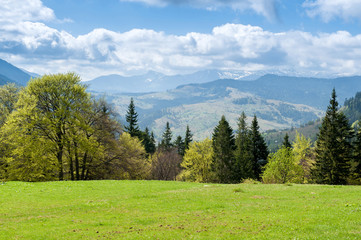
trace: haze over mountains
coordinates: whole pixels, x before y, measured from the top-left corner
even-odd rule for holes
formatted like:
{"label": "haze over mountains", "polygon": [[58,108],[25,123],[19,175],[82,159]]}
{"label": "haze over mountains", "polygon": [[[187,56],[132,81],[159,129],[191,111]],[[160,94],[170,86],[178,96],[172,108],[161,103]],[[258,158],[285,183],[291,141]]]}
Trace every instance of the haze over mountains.
{"label": "haze over mountains", "polygon": [[[236,128],[237,120],[241,112],[245,111],[250,121],[254,114],[257,115],[262,130],[277,129],[283,129],[302,124],[322,117],[328,104],[331,92],[335,86],[338,96],[338,100],[342,105],[346,98],[352,98],[361,88],[361,77],[346,77],[331,79],[308,78],[283,76],[268,74],[261,76],[239,71],[225,71],[209,70],[183,75],[167,76],[161,73],[153,72],[138,76],[124,77],[117,75],[102,76],[84,83],[89,85],[89,91],[98,96],[105,96],[114,107],[123,122],[131,97],[134,98],[141,128],[147,127],[154,131],[156,137],[160,137],[167,121],[171,123],[171,128],[175,135],[183,135],[188,124],[196,140],[211,136],[212,132],[222,115],[226,116],[234,129]],[[31,77],[37,75],[18,68],[0,59],[0,85],[11,82],[24,86]]]}

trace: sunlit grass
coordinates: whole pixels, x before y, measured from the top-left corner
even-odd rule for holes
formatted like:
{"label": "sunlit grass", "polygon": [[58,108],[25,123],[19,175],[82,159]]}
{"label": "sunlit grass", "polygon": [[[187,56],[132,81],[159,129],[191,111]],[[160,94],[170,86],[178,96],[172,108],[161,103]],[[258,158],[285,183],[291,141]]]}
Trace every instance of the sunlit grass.
{"label": "sunlit grass", "polygon": [[234,185],[149,181],[87,181],[85,182],[58,182],[36,183],[9,182],[0,186],[0,239],[170,239],[337,239],[361,239],[361,186],[284,185],[242,184]]}

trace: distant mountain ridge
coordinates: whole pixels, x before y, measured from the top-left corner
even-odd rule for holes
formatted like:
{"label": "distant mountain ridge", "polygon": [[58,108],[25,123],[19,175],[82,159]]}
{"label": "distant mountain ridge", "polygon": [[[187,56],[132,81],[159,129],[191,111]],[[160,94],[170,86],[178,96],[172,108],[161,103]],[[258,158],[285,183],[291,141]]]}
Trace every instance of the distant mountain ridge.
{"label": "distant mountain ridge", "polygon": [[27,73],[4,60],[0,59],[0,85],[3,85],[9,83],[15,83],[21,86],[25,86],[27,83],[31,78],[31,76]]}
{"label": "distant mountain ridge", "polygon": [[146,74],[133,76],[123,76],[114,74],[98,77],[90,81],[85,82],[91,91],[103,92],[105,91],[114,93],[116,92],[129,93],[159,92],[170,90],[175,88],[180,85],[199,83],[204,83],[219,79],[229,78],[247,80],[253,80],[261,76],[257,74],[252,74],[242,71],[229,71],[207,70],[200,71],[190,74],[181,74],[169,76],[164,74],[152,71],[147,72]]}

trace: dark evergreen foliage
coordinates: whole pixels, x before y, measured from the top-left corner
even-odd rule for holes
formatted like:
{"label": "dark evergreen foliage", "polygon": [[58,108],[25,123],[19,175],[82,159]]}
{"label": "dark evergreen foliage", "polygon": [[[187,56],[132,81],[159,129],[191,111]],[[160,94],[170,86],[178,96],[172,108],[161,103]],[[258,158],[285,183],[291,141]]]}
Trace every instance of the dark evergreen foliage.
{"label": "dark evergreen foliage", "polygon": [[249,178],[254,178],[252,159],[251,146],[250,131],[246,123],[246,116],[243,111],[238,121],[238,127],[236,139],[235,162],[235,166],[234,170],[235,176],[235,180],[238,181]]}
{"label": "dark evergreen foliage", "polygon": [[167,121],[166,126],[164,133],[163,133],[161,142],[160,146],[165,150],[169,150],[173,147],[172,140],[172,132],[170,128],[169,121],[168,123]]}
{"label": "dark evergreen foliage", "polygon": [[233,172],[235,159],[234,161],[235,140],[232,129],[229,124],[226,120],[225,116],[223,116],[219,122],[218,126],[215,127],[212,138],[213,142],[214,155],[213,168],[218,178],[218,182],[227,183],[234,182],[234,176]]}
{"label": "dark evergreen foliage", "polygon": [[148,128],[146,126],[145,130],[142,135],[142,142],[145,149],[148,154],[153,154],[155,152],[156,148],[155,141],[153,133],[154,132],[150,133]]}
{"label": "dark evergreen foliage", "polygon": [[177,149],[178,154],[182,156],[184,156],[185,150],[185,145],[184,141],[181,136],[177,136],[176,141],[175,139],[174,145]]}
{"label": "dark evergreen foliage", "polygon": [[338,111],[338,103],[336,100],[336,93],[334,88],[333,90],[331,99],[321,126],[316,145],[316,161],[315,166],[312,172],[313,177],[317,183],[326,184],[345,184],[350,172],[350,162],[352,159],[352,149],[351,140],[353,136],[353,132],[349,124],[347,119],[343,113]]}
{"label": "dark evergreen foliage", "polygon": [[138,115],[135,109],[135,105],[133,99],[132,97],[129,105],[126,116],[126,120],[128,124],[128,126],[125,126],[125,130],[133,137],[136,137],[141,138],[141,133],[138,124]]}
{"label": "dark evergreen foliage", "polygon": [[188,151],[189,145],[193,140],[192,138],[193,136],[189,128],[189,125],[187,125],[185,136],[184,143],[184,153],[187,149]]}
{"label": "dark evergreen foliage", "polygon": [[355,152],[354,157],[354,161],[356,166],[355,167],[354,173],[356,178],[361,178],[361,130],[359,127],[359,129],[356,136],[356,140],[354,144]]}
{"label": "dark evergreen foliage", "polygon": [[255,179],[260,179],[260,176],[262,171],[262,167],[266,165],[269,152],[268,151],[267,146],[262,136],[259,131],[259,127],[257,118],[258,117],[254,116],[251,127],[250,140],[251,138],[251,148],[252,158],[253,172]]}
{"label": "dark evergreen foliage", "polygon": [[283,141],[282,146],[286,147],[287,148],[292,148],[292,146],[290,142],[289,141],[289,137],[288,133],[286,133]]}

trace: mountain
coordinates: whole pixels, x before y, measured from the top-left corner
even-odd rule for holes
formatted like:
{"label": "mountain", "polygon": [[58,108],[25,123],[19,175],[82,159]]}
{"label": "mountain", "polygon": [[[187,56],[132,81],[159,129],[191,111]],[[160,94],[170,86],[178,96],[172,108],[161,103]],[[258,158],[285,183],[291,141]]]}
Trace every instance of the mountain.
{"label": "mountain", "polygon": [[115,74],[105,76],[101,76],[90,81],[85,82],[91,91],[104,92],[104,91],[109,92],[135,93],[150,92],[157,92],[169,90],[176,88],[177,86],[186,84],[203,83],[219,79],[232,78],[232,79],[253,80],[259,77],[258,75],[242,71],[228,71],[206,70],[190,74],[168,76],[163,74],[152,71],[142,75],[127,77]]}
{"label": "mountain", "polygon": [[0,85],[3,85],[7,83],[15,83],[22,86],[25,86],[30,79],[31,77],[29,74],[20,69],[5,61],[1,59],[0,60]]}
{"label": "mountain", "polygon": [[156,136],[160,137],[168,120],[175,135],[183,135],[188,124],[197,139],[211,137],[211,133],[223,114],[224,114],[235,130],[237,126],[236,121],[243,110],[247,114],[249,123],[255,113],[258,118],[262,131],[274,129],[280,130],[299,126],[313,120],[323,117],[324,113],[329,102],[331,91],[335,86],[339,102],[343,102],[344,98],[351,98],[357,91],[361,90],[361,77],[349,77],[330,79],[291,77],[272,75],[266,75],[252,81],[244,81],[229,79],[221,79],[205,83],[181,85],[174,89],[162,92],[144,93],[107,93],[108,101],[112,103],[123,120],[131,97],[133,96],[139,116],[139,123],[143,129],[147,126],[153,130]]}

